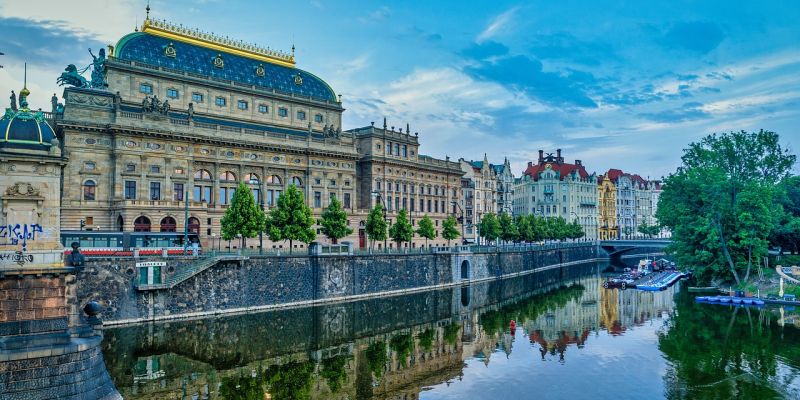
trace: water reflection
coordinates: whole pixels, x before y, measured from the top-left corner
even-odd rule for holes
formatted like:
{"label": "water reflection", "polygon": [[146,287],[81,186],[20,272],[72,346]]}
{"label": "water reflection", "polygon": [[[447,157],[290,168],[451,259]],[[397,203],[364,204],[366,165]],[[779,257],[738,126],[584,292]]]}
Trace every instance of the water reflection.
{"label": "water reflection", "polygon": [[[694,304],[690,296],[674,287],[662,292],[604,289],[599,271],[606,266],[590,265],[547,271],[524,277],[457,288],[375,300],[194,321],[107,330],[103,353],[113,380],[126,399],[416,399],[530,397],[535,393],[544,398],[581,398],[590,392],[594,398],[767,398],[797,394],[800,359],[800,338],[794,326],[780,327],[776,311],[739,309]],[[569,385],[553,385],[561,379],[580,376]]]}

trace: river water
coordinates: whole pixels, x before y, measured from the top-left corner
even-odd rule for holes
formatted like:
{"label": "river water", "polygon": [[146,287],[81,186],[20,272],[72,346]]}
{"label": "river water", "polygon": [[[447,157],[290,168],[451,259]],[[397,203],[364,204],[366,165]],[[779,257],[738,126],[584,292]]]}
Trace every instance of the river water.
{"label": "river water", "polygon": [[332,305],[169,323],[107,329],[103,345],[106,365],[117,388],[126,399],[563,399],[800,399],[800,315],[788,308],[748,308],[694,303],[692,295],[678,285],[658,293],[602,288],[604,265],[586,264],[504,280],[444,290]]}

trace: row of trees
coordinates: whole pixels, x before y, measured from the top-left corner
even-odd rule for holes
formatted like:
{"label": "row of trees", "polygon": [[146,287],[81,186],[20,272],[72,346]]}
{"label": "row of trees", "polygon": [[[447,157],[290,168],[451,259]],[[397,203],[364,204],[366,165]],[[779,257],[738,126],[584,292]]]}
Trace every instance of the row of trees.
{"label": "row of trees", "polygon": [[586,235],[577,220],[567,223],[563,217],[547,218],[531,215],[511,217],[508,213],[502,213],[498,216],[492,213],[485,214],[478,226],[479,234],[489,242],[499,243],[501,241],[505,243],[534,242],[545,240],[556,240],[577,239]]}
{"label": "row of trees", "polygon": [[[353,229],[348,226],[347,215],[339,199],[332,198],[328,207],[323,212],[319,220],[314,220],[311,208],[306,205],[301,191],[291,184],[277,200],[276,207],[266,214],[256,203],[252,193],[245,184],[241,183],[235,191],[231,203],[221,221],[221,235],[224,240],[240,239],[243,248],[245,238],[253,238],[264,232],[271,241],[289,241],[291,252],[294,240],[307,244],[316,239],[316,233],[313,227],[315,223],[320,226],[320,231],[334,243],[352,233]],[[433,222],[427,215],[420,220],[415,231],[409,220],[405,209],[399,211],[395,223],[389,228],[381,205],[377,204],[370,212],[366,222],[365,230],[373,248],[376,241],[383,241],[390,237],[399,247],[405,242],[410,242],[415,234],[428,240],[434,240],[438,235]],[[455,218],[450,216],[443,222],[441,236],[449,243],[460,236]]]}
{"label": "row of trees", "polygon": [[[399,210],[395,221],[389,228],[382,205],[379,202],[369,213],[365,226],[366,235],[370,241],[371,248],[374,248],[375,243],[389,239],[396,243],[398,248],[404,243],[410,242],[416,233],[419,237],[425,238],[427,248],[428,240],[436,239],[439,235],[434,226],[434,222],[427,215],[420,219],[415,230],[410,221],[406,209]],[[448,241],[448,246],[452,240],[460,236],[457,227],[457,222],[453,216],[450,216],[442,222],[441,237]]]}
{"label": "row of trees", "polygon": [[681,166],[666,178],[658,206],[657,217],[661,224],[672,231],[672,244],[667,248],[681,264],[693,269],[696,276],[705,281],[733,279],[739,285],[746,285],[754,265],[758,266],[763,258],[767,256],[770,245],[796,251],[800,237],[800,178],[790,175],[797,158],[779,144],[779,136],[773,132],[762,130],[756,133],[738,132],[710,135],[689,146],[684,152]]}

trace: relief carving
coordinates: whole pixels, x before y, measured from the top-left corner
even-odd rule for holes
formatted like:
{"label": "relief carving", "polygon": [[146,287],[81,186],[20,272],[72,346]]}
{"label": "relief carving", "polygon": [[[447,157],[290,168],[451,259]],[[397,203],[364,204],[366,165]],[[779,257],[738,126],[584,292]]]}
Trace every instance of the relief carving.
{"label": "relief carving", "polygon": [[16,182],[15,184],[7,188],[5,192],[5,197],[41,197],[39,189],[33,187],[30,183],[22,182]]}

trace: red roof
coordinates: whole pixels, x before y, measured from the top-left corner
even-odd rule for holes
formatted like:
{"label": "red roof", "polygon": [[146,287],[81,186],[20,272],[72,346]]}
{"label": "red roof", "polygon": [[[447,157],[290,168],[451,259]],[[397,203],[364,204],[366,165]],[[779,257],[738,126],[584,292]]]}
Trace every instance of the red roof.
{"label": "red roof", "polygon": [[633,181],[642,185],[645,185],[648,181],[637,174],[632,174],[626,173],[619,169],[609,169],[607,173],[606,172],[606,177],[616,184],[619,178],[623,176],[627,176]]}
{"label": "red roof", "polygon": [[545,171],[547,164],[551,165],[552,171],[559,173],[559,180],[562,180],[576,170],[581,179],[585,179],[589,177],[589,175],[583,165],[579,165],[566,163],[543,163],[545,162],[535,165],[531,165],[522,173],[531,177],[534,181],[538,181],[539,175],[540,173]]}

